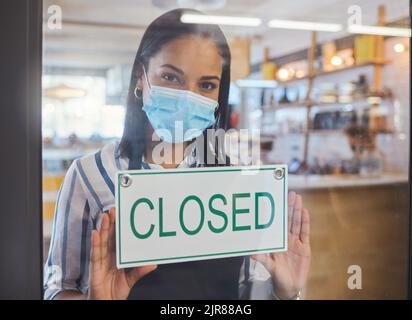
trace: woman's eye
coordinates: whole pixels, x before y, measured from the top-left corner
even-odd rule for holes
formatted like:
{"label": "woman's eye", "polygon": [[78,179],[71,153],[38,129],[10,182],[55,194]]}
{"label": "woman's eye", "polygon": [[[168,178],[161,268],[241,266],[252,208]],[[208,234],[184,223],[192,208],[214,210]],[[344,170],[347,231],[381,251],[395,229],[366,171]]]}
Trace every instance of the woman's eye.
{"label": "woman's eye", "polygon": [[171,74],[163,74],[162,77],[164,80],[172,82],[177,82],[179,81],[177,77],[175,75]]}
{"label": "woman's eye", "polygon": [[211,91],[217,88],[217,85],[211,82],[205,82],[200,84],[201,89],[204,90]]}

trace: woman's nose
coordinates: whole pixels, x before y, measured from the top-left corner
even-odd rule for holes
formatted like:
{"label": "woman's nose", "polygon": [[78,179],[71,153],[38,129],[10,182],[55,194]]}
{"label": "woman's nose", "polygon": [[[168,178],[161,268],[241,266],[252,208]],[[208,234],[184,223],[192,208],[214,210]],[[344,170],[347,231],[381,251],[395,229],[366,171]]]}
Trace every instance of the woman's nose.
{"label": "woman's nose", "polygon": [[196,93],[200,94],[199,89],[197,85],[197,83],[189,83],[187,86],[186,90],[191,91],[195,93]]}

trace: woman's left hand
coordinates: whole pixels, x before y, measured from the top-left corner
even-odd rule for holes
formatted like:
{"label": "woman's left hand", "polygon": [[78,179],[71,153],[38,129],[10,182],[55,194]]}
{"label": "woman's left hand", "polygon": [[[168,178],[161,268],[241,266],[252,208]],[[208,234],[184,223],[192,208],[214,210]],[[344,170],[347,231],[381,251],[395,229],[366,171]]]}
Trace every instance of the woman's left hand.
{"label": "woman's left hand", "polygon": [[271,275],[276,295],[281,299],[288,299],[296,296],[301,289],[305,286],[307,280],[309,269],[311,256],[310,239],[310,219],[308,210],[303,208],[301,196],[292,191],[288,195],[288,250],[285,252],[251,255],[252,258],[262,263]]}

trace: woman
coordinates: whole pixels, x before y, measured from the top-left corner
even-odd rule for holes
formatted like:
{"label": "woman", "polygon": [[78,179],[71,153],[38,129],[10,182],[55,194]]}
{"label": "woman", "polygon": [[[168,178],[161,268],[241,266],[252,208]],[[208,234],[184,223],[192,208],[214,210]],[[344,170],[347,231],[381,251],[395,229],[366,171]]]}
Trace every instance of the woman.
{"label": "woman", "polygon": [[[109,144],[95,154],[75,160],[66,175],[65,180],[59,192],[49,254],[46,264],[44,286],[46,299],[232,299],[246,298],[289,299],[296,298],[306,282],[310,260],[309,229],[309,212],[302,207],[302,198],[294,192],[289,193],[288,204],[289,226],[288,251],[283,253],[255,255],[251,257],[238,257],[140,267],[127,270],[116,268],[114,242],[114,178],[116,170],[188,167],[229,164],[229,158],[222,156],[222,146],[218,146],[218,152],[213,151],[211,137],[206,135],[206,128],[226,129],[228,96],[230,80],[230,51],[220,27],[208,25],[184,24],[180,18],[184,10],[178,9],[164,14],[151,23],[144,34],[135,58],[130,84],[124,133],[120,143]],[[163,149],[171,161],[159,163],[155,149],[161,143],[171,147]],[[194,139],[202,135],[206,142],[203,150],[189,148]],[[173,132],[179,122],[185,134]],[[205,161],[212,156],[213,162]],[[169,112],[173,106],[176,112]],[[184,150],[192,150],[186,155]]]}

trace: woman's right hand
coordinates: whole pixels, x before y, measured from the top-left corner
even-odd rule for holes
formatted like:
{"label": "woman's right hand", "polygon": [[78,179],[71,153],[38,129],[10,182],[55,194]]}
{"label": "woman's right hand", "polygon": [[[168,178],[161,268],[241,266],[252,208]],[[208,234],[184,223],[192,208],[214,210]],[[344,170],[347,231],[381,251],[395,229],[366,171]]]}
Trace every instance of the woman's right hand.
{"label": "woman's right hand", "polygon": [[108,214],[103,214],[102,218],[100,231],[92,230],[92,243],[90,265],[90,271],[88,299],[118,300],[127,299],[130,291],[136,282],[144,276],[157,268],[157,265],[153,265],[134,268],[126,273],[124,269],[117,269],[116,264],[115,225],[115,209],[111,208]]}

